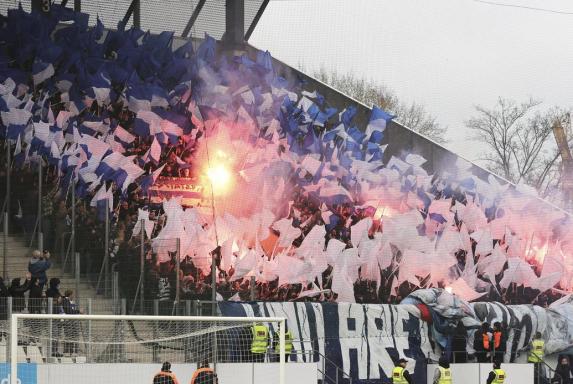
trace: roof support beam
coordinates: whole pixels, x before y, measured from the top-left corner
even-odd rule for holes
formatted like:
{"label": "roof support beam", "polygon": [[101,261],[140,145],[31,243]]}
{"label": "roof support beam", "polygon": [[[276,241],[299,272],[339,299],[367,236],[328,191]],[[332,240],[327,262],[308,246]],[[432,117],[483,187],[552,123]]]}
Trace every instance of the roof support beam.
{"label": "roof support beam", "polygon": [[267,6],[270,0],[264,0],[252,21],[245,35],[245,41],[248,41],[253,32],[257,25]]}
{"label": "roof support beam", "polygon": [[140,0],[132,0],[128,9],[122,21],[124,25],[128,25],[127,24],[133,14],[133,26],[136,28],[140,28],[140,14],[141,16],[140,9],[141,11],[140,4]]}
{"label": "roof support beam", "polygon": [[245,34],[244,22],[245,8],[245,0],[226,0],[226,26],[224,38],[224,42],[229,48],[243,46]]}
{"label": "roof support beam", "polygon": [[191,29],[198,17],[203,7],[206,2],[206,0],[200,0],[196,7],[195,8],[186,26],[182,33],[182,37],[186,38],[189,34],[191,30]]}

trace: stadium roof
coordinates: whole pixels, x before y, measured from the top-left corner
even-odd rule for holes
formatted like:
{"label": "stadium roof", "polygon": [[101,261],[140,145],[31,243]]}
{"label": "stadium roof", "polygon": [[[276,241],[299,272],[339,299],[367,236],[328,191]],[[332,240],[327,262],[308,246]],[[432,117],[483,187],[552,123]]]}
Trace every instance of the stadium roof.
{"label": "stadium roof", "polygon": [[[127,26],[131,26],[139,17],[139,25],[142,30],[148,30],[155,34],[164,31],[174,31],[176,36],[197,38],[202,39],[206,33],[218,40],[222,39],[226,27],[225,0],[98,0],[54,0],[58,4],[64,4],[68,7],[74,7],[82,12],[90,15],[90,24],[95,24],[98,16],[105,26],[116,26],[120,20],[128,20]],[[270,0],[244,0],[244,18],[245,40],[249,38]],[[7,9],[17,7],[18,0],[0,0],[0,12],[6,15]],[[32,0],[21,0],[22,5],[25,10],[30,11]],[[139,5],[139,15],[136,9]]]}

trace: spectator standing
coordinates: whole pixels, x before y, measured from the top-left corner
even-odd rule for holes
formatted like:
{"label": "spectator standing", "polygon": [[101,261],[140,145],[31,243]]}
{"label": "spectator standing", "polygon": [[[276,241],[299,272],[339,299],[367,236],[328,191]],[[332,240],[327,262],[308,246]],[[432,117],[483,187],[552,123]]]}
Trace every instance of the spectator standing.
{"label": "spectator standing", "polygon": [[46,291],[46,297],[55,299],[62,296],[59,290],[60,283],[60,279],[58,278],[51,278],[49,282],[49,285],[47,290]]}
{"label": "spectator standing", "polygon": [[32,277],[30,285],[29,294],[29,300],[28,309],[31,314],[40,314],[42,309],[42,300],[45,296],[41,285],[40,284],[40,280],[36,277]]}
{"label": "spectator standing", "polygon": [[556,368],[554,376],[551,382],[557,384],[569,384],[573,383],[573,375],[571,374],[571,370],[568,357],[562,356],[557,367]]}
{"label": "spectator standing", "polygon": [[474,340],[474,348],[476,352],[476,355],[478,362],[483,363],[488,361],[488,354],[490,351],[490,328],[488,322],[482,324],[482,327],[475,333]]}
{"label": "spectator standing", "polygon": [[[64,356],[59,352],[59,341],[63,334],[64,320],[60,319],[52,322],[52,330],[53,334],[52,345],[52,357],[60,357]],[[63,297],[59,295],[58,296],[54,296],[53,313],[60,315],[65,314],[63,307]]]}
{"label": "spectator standing", "polygon": [[24,296],[25,292],[29,290],[30,284],[31,275],[29,272],[26,274],[26,278],[25,283],[21,284],[21,278],[15,278],[12,280],[10,288],[8,290],[9,294],[13,299],[13,312],[22,312],[25,306],[25,300]]}
{"label": "spectator standing", "polygon": [[[507,342],[509,335],[509,326],[507,322],[506,321],[502,321],[501,326],[501,331],[502,333],[500,350],[504,351],[504,356],[507,349]],[[511,353],[509,359],[511,363]]]}
{"label": "spectator standing", "polygon": [[[73,320],[65,320],[64,327],[65,335],[65,339],[69,341],[64,342],[64,354],[77,354],[78,350],[79,338],[79,329],[80,325],[77,321]],[[66,290],[65,294],[62,300],[62,306],[63,310],[66,315],[74,315],[82,313],[78,308],[74,300],[74,292],[71,290]]]}
{"label": "spectator standing", "polygon": [[264,362],[265,355],[269,344],[269,331],[267,326],[260,322],[258,322],[251,327],[252,338],[251,347],[251,352],[252,362]]}
{"label": "spectator standing", "polygon": [[209,362],[206,360],[204,360],[196,371],[194,372],[190,382],[190,384],[218,384],[218,380],[217,375],[213,369],[209,367]]}
{"label": "spectator standing", "polygon": [[54,228],[52,224],[53,217],[54,211],[54,201],[55,189],[42,197],[42,227],[44,243],[44,246],[49,249],[52,249],[55,244],[54,239]]}
{"label": "spectator standing", "polygon": [[50,254],[46,249],[41,253],[37,249],[32,253],[32,257],[30,261],[28,266],[28,270],[31,274],[31,277],[39,279],[39,283],[42,288],[46,284],[47,280],[47,276],[46,271],[51,267]]}
{"label": "spectator standing", "polygon": [[65,251],[66,247],[66,233],[68,233],[68,221],[67,219],[68,213],[65,201],[61,200],[59,203],[57,208],[54,213],[55,228],[55,232],[54,234],[56,242],[55,245],[56,254],[58,257],[62,257]]}
{"label": "spectator standing", "polygon": [[392,384],[413,384],[413,380],[409,373],[406,369],[407,363],[407,359],[399,359],[394,368],[392,374]]}
{"label": "spectator standing", "polygon": [[[8,306],[7,302],[9,295],[8,289],[5,284],[3,279],[0,276],[0,321],[3,321],[8,320],[8,314],[7,312]],[[5,331],[0,331],[0,338],[6,338],[7,336],[7,332]]]}
{"label": "spectator standing", "polygon": [[493,349],[494,359],[502,363],[504,359],[505,350],[504,341],[504,337],[502,329],[500,322],[495,322],[494,324],[492,340],[493,342]]}
{"label": "spectator standing", "polygon": [[451,372],[449,360],[444,356],[442,356],[439,361],[439,365],[435,371],[433,380],[433,384],[452,384],[453,380]]}
{"label": "spectator standing", "polygon": [[453,339],[452,348],[452,352],[453,356],[452,359],[453,363],[463,363],[467,362],[467,332],[465,327],[462,321],[459,321],[457,325],[456,331]]}

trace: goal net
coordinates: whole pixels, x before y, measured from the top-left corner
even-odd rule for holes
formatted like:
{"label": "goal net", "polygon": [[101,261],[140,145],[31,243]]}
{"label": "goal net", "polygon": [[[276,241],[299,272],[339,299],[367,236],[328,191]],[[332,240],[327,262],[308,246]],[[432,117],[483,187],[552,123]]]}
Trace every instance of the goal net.
{"label": "goal net", "polygon": [[284,318],[240,318],[218,317],[85,315],[47,315],[17,314],[12,317],[9,341],[9,384],[80,383],[85,384],[170,383],[168,376],[174,375],[180,383],[190,383],[194,374],[202,379],[195,382],[228,384],[235,383],[284,383],[285,361]]}

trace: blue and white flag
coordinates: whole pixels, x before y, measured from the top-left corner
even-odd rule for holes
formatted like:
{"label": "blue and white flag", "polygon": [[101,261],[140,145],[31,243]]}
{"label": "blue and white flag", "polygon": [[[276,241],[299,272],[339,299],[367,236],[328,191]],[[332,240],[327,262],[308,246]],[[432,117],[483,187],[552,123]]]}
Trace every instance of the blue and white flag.
{"label": "blue and white flag", "polygon": [[161,155],[161,147],[156,137],[154,139],[149,152],[149,158],[155,162],[158,163],[160,159]]}
{"label": "blue and white flag", "polygon": [[20,109],[12,108],[7,112],[1,112],[1,117],[3,125],[7,128],[5,128],[4,136],[9,139],[14,140],[18,137],[22,135],[29,122],[32,117],[32,113],[25,109]]}
{"label": "blue and white flag", "polygon": [[395,117],[387,113],[381,109],[377,107],[373,107],[369,122],[365,132],[368,139],[368,141],[376,143],[381,144],[383,137],[383,133],[385,130],[388,122],[389,122]]}
{"label": "blue and white flag", "polygon": [[143,110],[137,111],[136,118],[134,124],[134,133],[142,137],[147,137],[156,135],[162,133],[161,124],[162,118],[155,113],[151,111]]}
{"label": "blue and white flag", "polygon": [[33,64],[32,71],[32,76],[35,87],[36,86],[41,83],[52,77],[55,73],[54,66],[50,63],[45,63],[41,61],[37,61]]}

